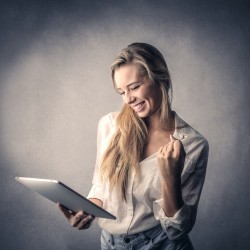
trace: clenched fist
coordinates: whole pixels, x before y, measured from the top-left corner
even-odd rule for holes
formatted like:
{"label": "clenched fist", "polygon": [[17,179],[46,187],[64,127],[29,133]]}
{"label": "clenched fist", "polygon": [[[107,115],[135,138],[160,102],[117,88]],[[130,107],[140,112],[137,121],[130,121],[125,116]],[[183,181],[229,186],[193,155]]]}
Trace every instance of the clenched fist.
{"label": "clenched fist", "polygon": [[169,181],[173,180],[173,181],[179,178],[180,178],[183,168],[185,159],[185,152],[182,144],[180,140],[176,140],[171,134],[170,136],[170,142],[164,146],[160,147],[160,148],[157,154],[158,163],[161,175],[162,175],[163,180],[167,181],[168,179]]}

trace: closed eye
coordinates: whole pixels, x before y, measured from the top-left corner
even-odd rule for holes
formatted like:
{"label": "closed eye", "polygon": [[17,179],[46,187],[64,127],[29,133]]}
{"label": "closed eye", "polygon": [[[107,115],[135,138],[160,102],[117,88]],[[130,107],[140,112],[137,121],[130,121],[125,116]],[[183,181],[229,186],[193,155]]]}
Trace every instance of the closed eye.
{"label": "closed eye", "polygon": [[131,87],[131,90],[135,90],[139,88],[141,86],[139,85],[138,85],[134,87]]}
{"label": "closed eye", "polygon": [[[141,85],[141,83],[139,82],[135,82],[139,85],[135,85],[135,83],[129,84],[131,86],[127,86],[128,89],[132,91],[137,90]],[[117,91],[116,92],[120,95],[121,95],[121,96],[125,94],[125,91],[120,91],[123,90],[119,88],[115,90]]]}

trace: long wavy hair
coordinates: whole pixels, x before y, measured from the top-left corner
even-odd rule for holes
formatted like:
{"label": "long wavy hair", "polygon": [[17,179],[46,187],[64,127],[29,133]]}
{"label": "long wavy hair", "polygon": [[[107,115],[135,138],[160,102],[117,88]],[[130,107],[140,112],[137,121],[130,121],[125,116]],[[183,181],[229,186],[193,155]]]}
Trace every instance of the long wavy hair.
{"label": "long wavy hair", "polygon": [[[110,187],[110,191],[114,188],[119,192],[125,202],[126,200],[126,191],[130,172],[134,170],[139,177],[139,162],[141,161],[144,150],[147,143],[147,136],[148,134],[145,119],[139,117],[135,111],[128,105],[124,104],[116,120],[116,131],[111,139],[109,144],[103,156],[101,166],[101,175],[104,180],[109,182]],[[171,118],[172,85],[171,79],[167,65],[163,56],[156,48],[149,44],[143,43],[132,43],[121,51],[111,66],[111,74],[114,86],[115,88],[115,80],[114,78],[115,70],[124,65],[129,64],[136,64],[139,68],[141,75],[146,76],[157,86],[161,89],[161,95],[160,120],[162,127],[168,128]]]}

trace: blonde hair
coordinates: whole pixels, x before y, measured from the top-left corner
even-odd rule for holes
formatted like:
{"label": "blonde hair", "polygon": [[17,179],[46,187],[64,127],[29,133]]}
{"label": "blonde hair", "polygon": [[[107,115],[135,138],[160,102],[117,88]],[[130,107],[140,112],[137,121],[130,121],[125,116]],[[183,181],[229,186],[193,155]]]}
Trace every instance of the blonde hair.
{"label": "blonde hair", "polygon": [[[142,157],[147,140],[147,128],[144,119],[139,117],[135,111],[128,105],[124,104],[116,120],[116,131],[112,138],[108,147],[102,158],[101,169],[101,174],[104,180],[109,181],[110,189],[116,188],[117,191],[122,195],[122,199],[126,202],[126,190],[130,171],[134,171],[139,175],[139,163]],[[115,86],[114,74],[116,69],[127,64],[134,64],[138,65],[142,76],[146,75],[155,85],[160,87],[162,95],[162,100],[160,110],[160,121],[163,127],[167,128],[170,123],[171,115],[172,84],[167,65],[163,56],[156,48],[149,44],[143,43],[133,43],[121,51],[111,66],[111,73],[114,86]]]}

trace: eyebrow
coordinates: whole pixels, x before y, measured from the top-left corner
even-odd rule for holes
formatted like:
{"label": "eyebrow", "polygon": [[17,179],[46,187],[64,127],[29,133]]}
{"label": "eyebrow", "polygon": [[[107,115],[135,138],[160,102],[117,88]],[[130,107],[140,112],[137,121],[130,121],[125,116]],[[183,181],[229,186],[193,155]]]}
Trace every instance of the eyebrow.
{"label": "eyebrow", "polygon": [[[141,81],[135,81],[137,82],[133,82],[127,85],[126,87],[130,87],[132,85],[137,83],[141,83]],[[123,90],[120,88],[116,88],[116,90]]]}

